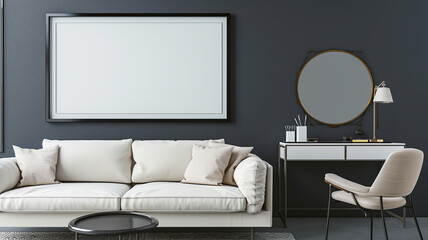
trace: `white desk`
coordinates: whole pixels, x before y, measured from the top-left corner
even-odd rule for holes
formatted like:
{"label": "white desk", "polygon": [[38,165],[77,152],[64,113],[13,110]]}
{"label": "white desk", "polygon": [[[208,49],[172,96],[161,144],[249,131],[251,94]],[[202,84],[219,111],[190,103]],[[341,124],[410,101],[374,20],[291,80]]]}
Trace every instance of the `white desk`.
{"label": "white desk", "polygon": [[[287,162],[290,161],[384,161],[391,152],[405,148],[405,143],[352,143],[338,142],[320,143],[316,142],[296,143],[280,142],[278,149],[278,175],[279,179],[278,183],[279,209],[280,216],[286,226],[288,206],[287,208]],[[283,165],[284,179],[284,196],[281,196],[282,194],[281,165]],[[403,224],[405,224],[405,218],[403,218]],[[292,209],[295,210],[304,210],[302,209]],[[397,217],[402,218],[400,216],[394,215]]]}

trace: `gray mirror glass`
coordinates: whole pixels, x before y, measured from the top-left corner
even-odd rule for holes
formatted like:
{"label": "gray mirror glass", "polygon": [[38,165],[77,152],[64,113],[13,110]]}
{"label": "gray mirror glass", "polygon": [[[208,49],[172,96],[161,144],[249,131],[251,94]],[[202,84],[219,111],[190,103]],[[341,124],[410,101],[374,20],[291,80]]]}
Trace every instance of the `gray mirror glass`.
{"label": "gray mirror glass", "polygon": [[298,78],[297,87],[298,97],[299,101],[306,113],[319,122],[330,125],[341,125],[352,121],[359,117],[367,108],[371,101],[373,90],[373,80],[370,71],[364,62],[356,56],[348,52],[337,50],[329,50],[318,54],[313,57],[303,66]]}

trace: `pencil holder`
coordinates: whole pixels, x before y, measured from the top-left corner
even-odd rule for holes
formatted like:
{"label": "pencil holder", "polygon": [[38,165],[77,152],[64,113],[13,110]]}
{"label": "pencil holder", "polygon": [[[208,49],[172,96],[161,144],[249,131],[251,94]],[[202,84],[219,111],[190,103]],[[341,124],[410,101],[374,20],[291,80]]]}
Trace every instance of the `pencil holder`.
{"label": "pencil holder", "polygon": [[307,142],[307,126],[297,126],[296,129],[296,141],[299,142]]}
{"label": "pencil holder", "polygon": [[295,142],[295,131],[286,131],[286,142]]}

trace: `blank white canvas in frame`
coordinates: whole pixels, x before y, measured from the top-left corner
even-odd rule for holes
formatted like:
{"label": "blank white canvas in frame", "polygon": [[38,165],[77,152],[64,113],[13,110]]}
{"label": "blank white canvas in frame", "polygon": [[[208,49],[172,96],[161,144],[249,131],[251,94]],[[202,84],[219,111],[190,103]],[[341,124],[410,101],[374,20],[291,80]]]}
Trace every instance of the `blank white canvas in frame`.
{"label": "blank white canvas in frame", "polygon": [[220,16],[216,17],[150,16],[112,16],[99,17],[82,16],[64,17],[59,16],[50,18],[50,111],[50,119],[227,119],[227,17]]}

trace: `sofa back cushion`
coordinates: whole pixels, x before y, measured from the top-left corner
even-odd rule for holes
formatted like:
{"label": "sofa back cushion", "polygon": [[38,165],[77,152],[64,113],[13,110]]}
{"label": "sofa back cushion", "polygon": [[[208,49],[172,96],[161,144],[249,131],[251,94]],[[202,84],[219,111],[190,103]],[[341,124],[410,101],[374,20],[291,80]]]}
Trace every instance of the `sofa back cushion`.
{"label": "sofa back cushion", "polygon": [[132,152],[131,149],[132,139],[120,140],[51,140],[43,139],[43,148],[59,145],[59,153],[56,176],[58,181],[74,181],[97,182],[107,182],[130,183],[131,179]]}
{"label": "sofa back cushion", "polygon": [[[184,178],[184,174],[189,163],[192,157],[192,149],[194,144],[207,145],[209,140],[204,141],[192,140],[182,140],[178,141],[168,140],[160,140],[158,141],[134,141],[132,145],[133,158],[136,163],[133,169],[132,176],[132,182],[136,183],[140,183],[158,181],[180,181]],[[224,143],[223,139],[214,141]]]}

